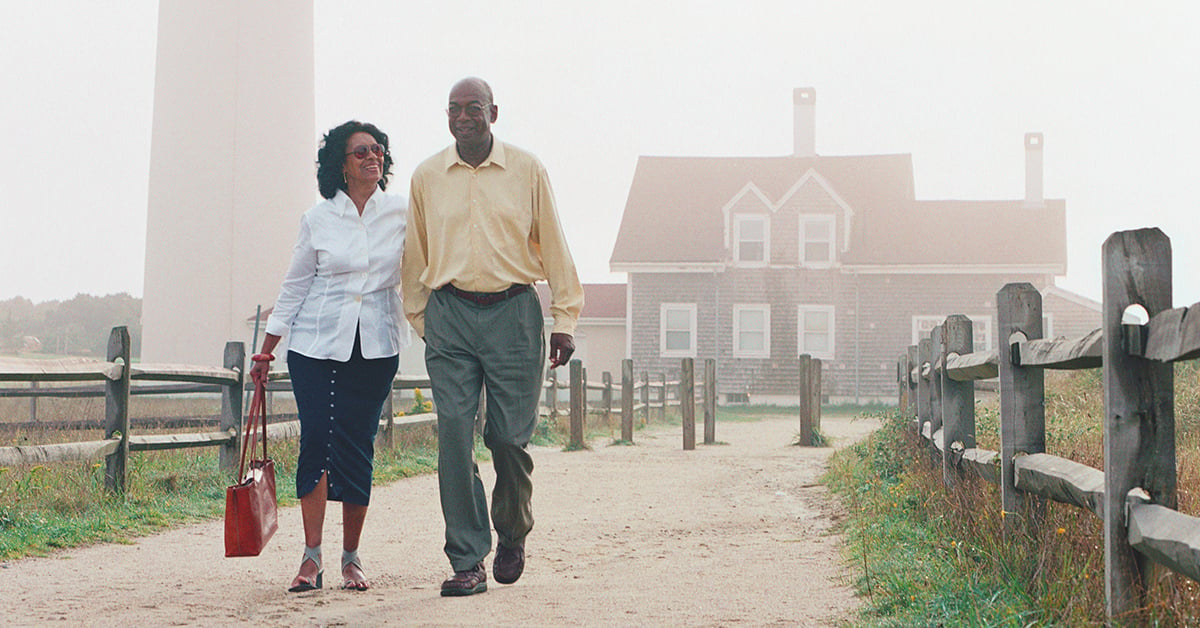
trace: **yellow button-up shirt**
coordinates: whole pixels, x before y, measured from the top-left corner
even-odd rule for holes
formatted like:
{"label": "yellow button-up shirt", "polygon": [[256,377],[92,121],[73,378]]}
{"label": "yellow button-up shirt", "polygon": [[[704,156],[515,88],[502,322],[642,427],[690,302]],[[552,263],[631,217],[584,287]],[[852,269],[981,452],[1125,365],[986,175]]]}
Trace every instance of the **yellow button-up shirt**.
{"label": "yellow button-up shirt", "polygon": [[552,293],[550,311],[554,319],[553,332],[573,334],[583,303],[583,291],[558,218],[554,198],[545,168],[533,154],[495,139],[490,156],[475,169],[461,159],[454,144],[420,164],[412,175],[407,234],[401,272],[404,313],[418,334],[424,338],[424,314],[430,292],[448,283],[470,292],[500,292],[515,284],[530,284],[547,279]]}

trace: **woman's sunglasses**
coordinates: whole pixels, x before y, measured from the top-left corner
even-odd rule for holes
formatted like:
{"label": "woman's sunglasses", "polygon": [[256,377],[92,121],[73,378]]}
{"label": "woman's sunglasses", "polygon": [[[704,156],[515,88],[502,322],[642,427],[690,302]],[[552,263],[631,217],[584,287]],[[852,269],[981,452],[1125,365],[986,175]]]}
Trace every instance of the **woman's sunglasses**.
{"label": "woman's sunglasses", "polygon": [[378,157],[383,157],[385,153],[384,147],[378,143],[368,145],[361,145],[349,152],[345,153],[346,156],[352,155],[356,158],[361,160],[366,158],[369,152],[372,153]]}

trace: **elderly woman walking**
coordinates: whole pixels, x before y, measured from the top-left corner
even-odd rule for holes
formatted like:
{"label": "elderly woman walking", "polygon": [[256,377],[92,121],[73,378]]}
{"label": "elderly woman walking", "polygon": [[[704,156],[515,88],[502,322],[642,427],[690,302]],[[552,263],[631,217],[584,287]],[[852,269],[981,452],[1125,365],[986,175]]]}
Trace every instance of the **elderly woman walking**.
{"label": "elderly woman walking", "polygon": [[390,393],[400,351],[410,340],[398,291],[407,211],[402,197],[385,192],[392,162],[387,135],[373,125],[351,120],[327,132],[318,151],[318,182],[322,200],[304,214],[290,265],[268,322],[260,353],[253,356],[252,379],[257,382],[267,379],[274,351],[282,336],[288,335],[287,362],[302,427],[296,473],[296,491],[301,504],[305,541],[304,555],[289,592],[322,588],[322,531],[327,501],[342,501],[343,521],[342,588],[361,591],[370,587],[357,552],[370,498],[375,437],[383,404]]}

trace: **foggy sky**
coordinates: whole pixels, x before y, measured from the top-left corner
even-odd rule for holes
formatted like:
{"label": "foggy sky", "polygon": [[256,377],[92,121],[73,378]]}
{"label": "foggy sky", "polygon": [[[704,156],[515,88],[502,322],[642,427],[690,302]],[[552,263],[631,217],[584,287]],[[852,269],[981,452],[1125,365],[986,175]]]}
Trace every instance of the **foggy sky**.
{"label": "foggy sky", "polygon": [[[443,110],[448,88],[461,76],[480,75],[492,84],[500,111],[496,136],[535,152],[547,165],[581,277],[585,282],[624,281],[608,272],[608,261],[638,155],[773,156],[791,153],[792,88],[810,86],[817,90],[816,151],[823,155],[912,153],[917,199],[1023,199],[1025,131],[1045,133],[1045,196],[1067,201],[1068,273],[1058,285],[1100,300],[1100,244],[1112,231],[1157,225],[1173,239],[1176,306],[1200,301],[1200,238],[1194,225],[1200,194],[1193,175],[1200,166],[1200,44],[1191,32],[1200,20],[1200,8],[1184,0],[1148,3],[1009,2],[1002,7],[956,2],[811,2],[788,0],[729,2],[613,0],[585,10],[572,3],[503,0],[480,6],[459,0],[435,3],[315,0],[316,120],[313,155],[320,132],[352,117],[377,123],[392,137],[396,191],[406,191],[408,175],[420,160],[451,142]],[[36,3],[6,2],[0,9],[0,63],[5,69],[5,98],[0,100],[0,126],[8,148],[1,152],[0,300],[19,295],[38,300],[125,291],[141,297],[157,10],[156,0],[110,3],[48,0]],[[263,237],[294,239],[296,222]],[[270,147],[263,147],[264,176],[269,176]]]}

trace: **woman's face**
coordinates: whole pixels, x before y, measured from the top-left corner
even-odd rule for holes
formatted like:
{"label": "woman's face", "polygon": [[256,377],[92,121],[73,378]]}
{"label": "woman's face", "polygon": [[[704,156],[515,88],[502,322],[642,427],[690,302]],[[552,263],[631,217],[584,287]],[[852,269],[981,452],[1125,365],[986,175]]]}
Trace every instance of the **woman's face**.
{"label": "woman's face", "polygon": [[351,136],[346,146],[345,152],[344,173],[348,188],[353,187],[357,184],[376,185],[381,178],[383,171],[384,149],[371,134],[364,132],[357,132]]}

